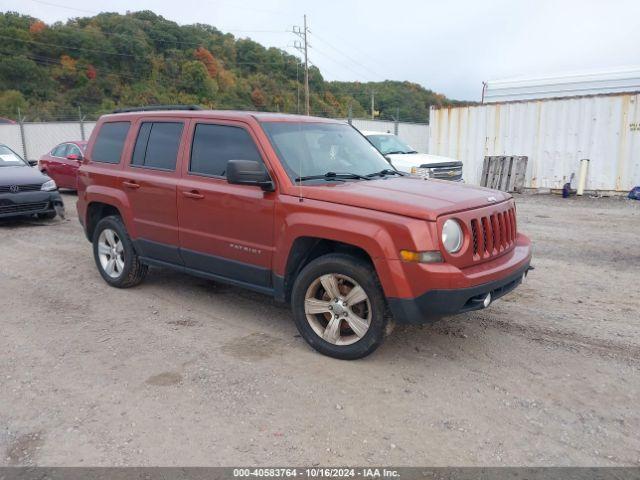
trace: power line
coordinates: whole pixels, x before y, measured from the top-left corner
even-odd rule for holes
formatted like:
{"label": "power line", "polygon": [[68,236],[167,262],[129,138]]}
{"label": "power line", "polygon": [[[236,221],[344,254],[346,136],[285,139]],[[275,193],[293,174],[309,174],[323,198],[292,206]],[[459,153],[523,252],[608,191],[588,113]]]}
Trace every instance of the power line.
{"label": "power line", "polygon": [[348,64],[347,64],[335,59],[335,58],[319,49],[316,47],[312,47],[315,52],[319,53],[326,58],[339,65],[349,70],[353,73],[358,77],[363,77],[362,72],[359,72],[355,70]]}
{"label": "power line", "polygon": [[140,58],[139,56],[135,55],[117,52],[110,52],[102,50],[88,49],[80,47],[67,46],[32,40],[25,40],[7,36],[0,35],[0,39],[1,38],[22,43],[27,43],[59,48],[64,49],[69,49],[89,52],[128,57],[135,58]]}
{"label": "power line", "polygon": [[[63,63],[57,60],[49,58],[42,57],[21,53],[20,56],[23,56],[43,66],[63,66]],[[110,70],[99,67],[98,68],[94,67],[100,73],[105,73],[103,74],[119,77],[124,79],[133,80],[141,80],[140,76],[127,75],[122,73],[117,73]],[[0,51],[0,55],[3,55],[8,57],[15,58],[17,53],[13,52],[6,52]]]}
{"label": "power line", "polygon": [[77,11],[86,13],[97,14],[101,13],[101,12],[77,8],[46,1],[42,0],[30,0],[30,1],[44,5],[57,7],[74,11]]}
{"label": "power line", "polygon": [[345,53],[317,34],[313,32],[310,32],[312,36],[313,36],[332,49],[336,52],[355,64],[360,66],[363,69],[368,71],[373,74],[373,75],[382,79],[384,77],[372,69],[361,63]]}

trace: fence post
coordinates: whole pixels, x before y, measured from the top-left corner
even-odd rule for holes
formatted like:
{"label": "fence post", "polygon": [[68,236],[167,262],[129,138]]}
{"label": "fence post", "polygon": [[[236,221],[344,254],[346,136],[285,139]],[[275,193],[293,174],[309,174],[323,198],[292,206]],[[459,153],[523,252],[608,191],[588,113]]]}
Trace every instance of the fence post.
{"label": "fence post", "polygon": [[348,110],[348,121],[349,125],[352,125],[352,105],[350,102]]}
{"label": "fence post", "polygon": [[78,112],[80,129],[81,139],[83,141],[85,141],[85,134],[84,121],[85,117],[82,115],[81,108],[82,107],[78,106]]}
{"label": "fence post", "polygon": [[396,115],[394,121],[394,133],[397,137],[399,130],[399,107],[397,107],[396,110]]}
{"label": "fence post", "polygon": [[24,127],[24,122],[25,118],[22,117],[21,112],[19,106],[17,110],[18,116],[18,120],[21,138],[22,147],[23,153],[23,158],[28,161],[28,157],[27,146]]}

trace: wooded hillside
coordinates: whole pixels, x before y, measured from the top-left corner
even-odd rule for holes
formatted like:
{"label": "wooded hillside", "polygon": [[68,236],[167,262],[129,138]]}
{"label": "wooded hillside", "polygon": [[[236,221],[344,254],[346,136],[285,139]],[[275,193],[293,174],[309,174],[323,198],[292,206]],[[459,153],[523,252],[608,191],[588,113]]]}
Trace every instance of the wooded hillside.
{"label": "wooded hillside", "polygon": [[[0,116],[15,118],[18,109],[31,120],[51,120],[77,117],[78,107],[91,118],[119,107],[158,104],[199,104],[208,108],[276,111],[295,113],[303,109],[303,70],[300,59],[280,49],[268,48],[247,38],[238,38],[203,24],[181,26],[149,11],[124,14],[106,13],[48,25],[35,18],[10,12],[0,14]],[[367,117],[370,111],[370,92],[375,90],[376,106],[381,118],[391,118],[399,107],[401,121],[427,122],[429,105],[444,105],[456,103],[415,83],[394,81],[370,83],[325,81],[317,67],[310,67],[311,110],[313,115],[346,117],[351,104],[354,117]]]}

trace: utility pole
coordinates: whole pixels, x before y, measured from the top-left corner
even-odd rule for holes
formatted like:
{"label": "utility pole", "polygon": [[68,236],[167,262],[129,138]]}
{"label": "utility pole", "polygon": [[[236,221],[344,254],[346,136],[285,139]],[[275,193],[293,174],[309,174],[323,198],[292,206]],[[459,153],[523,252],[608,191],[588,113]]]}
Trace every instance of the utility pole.
{"label": "utility pole", "polygon": [[370,91],[371,97],[371,119],[374,120],[375,118],[375,91],[373,90]]}
{"label": "utility pole", "polygon": [[304,84],[305,106],[305,114],[309,116],[310,112],[309,85],[308,56],[308,37],[307,37],[309,30],[307,26],[307,18],[305,13],[304,18],[304,23],[302,28],[298,26],[294,26],[292,32],[301,39],[302,43],[295,41],[294,47],[304,55]]}

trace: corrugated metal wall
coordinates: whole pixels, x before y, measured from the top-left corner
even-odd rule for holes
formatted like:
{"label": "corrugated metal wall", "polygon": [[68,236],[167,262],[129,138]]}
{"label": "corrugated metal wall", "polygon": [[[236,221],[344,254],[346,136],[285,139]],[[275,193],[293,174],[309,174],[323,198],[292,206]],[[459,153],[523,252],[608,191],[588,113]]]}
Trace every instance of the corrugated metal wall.
{"label": "corrugated metal wall", "polygon": [[[31,159],[37,159],[41,156],[49,151],[56,145],[65,141],[81,140],[81,131],[79,122],[57,122],[55,123],[25,123],[24,126],[28,158]],[[85,138],[88,139],[96,122],[84,122]]]}
{"label": "corrugated metal wall", "polygon": [[529,157],[525,186],[535,188],[561,188],[573,172],[577,174],[581,158],[590,158],[587,186],[587,190],[606,190],[627,191],[640,182],[640,93],[562,99],[529,101],[454,108],[431,109],[429,153],[453,157],[464,161],[464,178],[471,183],[479,183],[484,155],[525,155]]}

